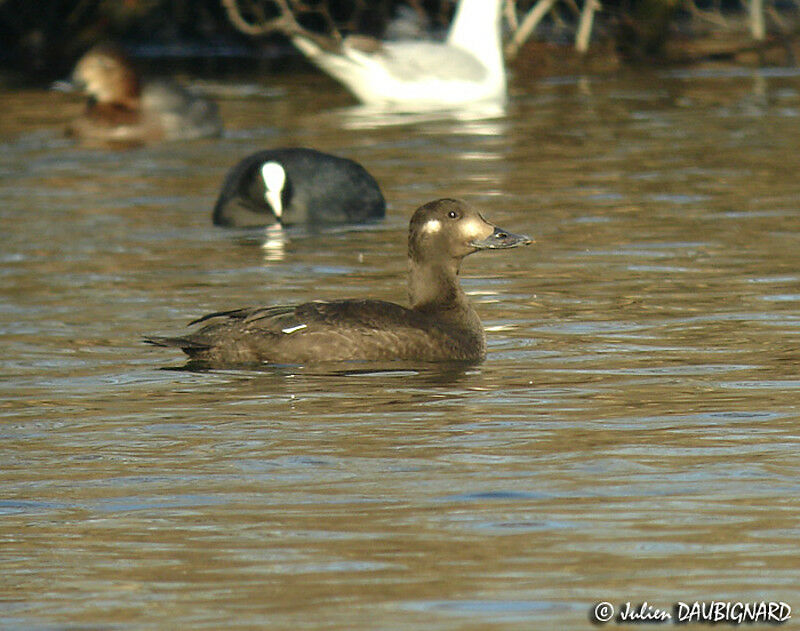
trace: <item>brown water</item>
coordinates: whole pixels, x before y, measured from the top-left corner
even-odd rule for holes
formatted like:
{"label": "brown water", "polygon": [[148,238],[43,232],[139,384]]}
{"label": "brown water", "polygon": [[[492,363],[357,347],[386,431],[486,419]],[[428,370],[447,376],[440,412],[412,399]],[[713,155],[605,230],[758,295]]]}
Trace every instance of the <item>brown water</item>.
{"label": "brown water", "polygon": [[[667,609],[677,600],[787,601],[800,616],[800,408],[800,73],[740,71],[574,79],[516,86],[507,117],[491,120],[378,120],[359,113],[337,87],[320,77],[276,78],[262,91],[228,85],[221,106],[229,128],[223,139],[116,152],[76,148],[58,132],[80,104],[64,95],[33,91],[2,94],[0,173],[3,353],[0,362],[0,627],[19,629],[585,629],[593,602],[648,602]],[[475,255],[464,264],[464,281],[489,331],[489,359],[472,369],[333,372],[303,367],[249,372],[184,372],[180,353],[142,345],[142,334],[181,332],[184,322],[214,309],[335,297],[404,298],[406,220],[418,204],[445,195],[465,197],[500,225],[537,237],[532,248]],[[383,224],[314,234],[224,231],[210,225],[210,212],[222,176],[234,162],[255,149],[302,144],[357,159],[375,175],[391,205]]]}

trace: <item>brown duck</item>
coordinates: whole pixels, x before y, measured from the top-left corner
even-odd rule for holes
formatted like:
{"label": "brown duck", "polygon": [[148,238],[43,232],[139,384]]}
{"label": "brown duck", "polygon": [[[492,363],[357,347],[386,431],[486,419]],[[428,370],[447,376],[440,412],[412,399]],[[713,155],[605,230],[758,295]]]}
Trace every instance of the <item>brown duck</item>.
{"label": "brown duck", "polygon": [[478,316],[459,284],[458,273],[463,257],[480,250],[511,248],[532,243],[529,237],[510,233],[489,223],[476,209],[458,199],[438,199],[418,208],[410,221],[408,244],[410,307],[379,300],[355,300],[315,301],[293,306],[274,306],[247,308],[208,314],[190,324],[205,324],[198,331],[179,337],[147,337],[146,341],[157,346],[178,347],[193,359],[215,368],[257,364],[302,364],[326,361],[377,361],[400,360],[426,362],[459,361],[477,362],[484,359],[486,352],[485,333]]}

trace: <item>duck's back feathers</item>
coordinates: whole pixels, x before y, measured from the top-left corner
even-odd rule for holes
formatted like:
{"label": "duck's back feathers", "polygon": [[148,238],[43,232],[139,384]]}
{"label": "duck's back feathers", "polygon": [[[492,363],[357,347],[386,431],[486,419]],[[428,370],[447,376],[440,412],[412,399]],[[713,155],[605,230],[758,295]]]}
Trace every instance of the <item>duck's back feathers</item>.
{"label": "duck's back feathers", "polygon": [[294,306],[275,306],[240,309],[213,313],[196,320],[192,324],[206,323],[198,331],[179,338],[150,337],[145,340],[159,346],[179,347],[193,359],[205,362],[212,366],[263,363],[289,364],[324,361],[368,361],[391,360],[439,361],[452,360],[477,361],[485,357],[485,341],[481,325],[467,327],[462,323],[408,309],[394,303],[377,300],[341,300],[328,302],[316,301]]}
{"label": "duck's back feathers", "polygon": [[164,132],[164,137],[169,140],[190,139],[218,136],[222,133],[222,124],[216,104],[208,100],[193,94],[185,88],[171,81],[161,80],[151,80],[144,84],[141,97],[143,110],[157,114]]}

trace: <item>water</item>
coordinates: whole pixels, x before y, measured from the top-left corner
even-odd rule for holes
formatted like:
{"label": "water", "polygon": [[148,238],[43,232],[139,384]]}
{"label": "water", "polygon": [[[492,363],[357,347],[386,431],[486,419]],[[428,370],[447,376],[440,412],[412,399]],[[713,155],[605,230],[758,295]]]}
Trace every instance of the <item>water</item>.
{"label": "water", "polygon": [[[675,601],[785,601],[800,613],[800,488],[798,459],[800,303],[800,73],[783,72],[689,72],[556,80],[530,85],[517,78],[508,115],[500,119],[371,118],[334,85],[315,75],[228,88],[220,107],[229,127],[224,138],[120,152],[76,148],[58,132],[81,105],[68,96],[32,91],[3,94],[0,211],[2,218],[0,406],[0,627],[17,629],[388,629],[585,629],[593,602],[650,603],[669,610]],[[477,254],[464,262],[463,281],[489,331],[489,359],[476,367],[383,367],[377,372],[297,367],[244,371],[185,372],[180,353],[141,345],[142,335],[180,332],[187,321],[212,310],[331,297],[404,298],[405,230],[414,207],[440,196],[465,197],[508,230],[535,235],[531,248]],[[359,160],[376,176],[389,200],[388,218],[381,224],[325,231],[225,231],[210,225],[211,208],[225,170],[250,151],[284,145],[310,146]]]}

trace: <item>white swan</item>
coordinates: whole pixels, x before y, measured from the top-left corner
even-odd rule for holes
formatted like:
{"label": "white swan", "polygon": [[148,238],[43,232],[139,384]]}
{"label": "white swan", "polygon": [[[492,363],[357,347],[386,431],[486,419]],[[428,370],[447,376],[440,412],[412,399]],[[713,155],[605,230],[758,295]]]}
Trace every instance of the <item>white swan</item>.
{"label": "white swan", "polygon": [[323,49],[315,42],[297,33],[292,38],[294,44],[315,64],[342,83],[362,102],[369,104],[419,108],[436,107],[450,107],[473,103],[504,103],[506,96],[506,78],[501,36],[502,0],[460,0],[445,43],[422,41],[379,41],[363,36],[345,37],[340,50],[333,52]]}

